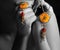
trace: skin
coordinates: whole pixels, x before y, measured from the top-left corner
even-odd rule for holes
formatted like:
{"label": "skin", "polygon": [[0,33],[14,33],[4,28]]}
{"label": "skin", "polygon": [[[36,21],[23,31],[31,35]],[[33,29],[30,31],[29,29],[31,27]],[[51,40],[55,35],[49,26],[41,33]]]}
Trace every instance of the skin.
{"label": "skin", "polygon": [[[54,23],[54,25],[50,25],[50,24],[52,20],[50,20],[50,22],[47,24],[47,27],[46,27],[48,29],[47,32],[49,32],[51,30],[51,32],[46,35],[46,37],[45,37],[45,41],[42,41],[41,43],[38,42],[40,41],[40,37],[38,36],[39,33],[37,33],[37,36],[35,36],[35,34],[33,33],[33,36],[35,40],[35,44],[36,44],[36,49],[40,50],[40,46],[41,46],[41,50],[44,50],[44,48],[47,50],[50,50],[51,49],[51,50],[59,50],[59,46],[58,45],[59,44],[59,31],[58,31],[57,23],[54,23],[54,22],[56,22],[56,20],[54,20],[54,22],[53,23]],[[31,33],[31,26],[32,24],[36,20],[36,17],[35,14],[33,15],[31,13],[34,13],[33,10],[31,9],[31,7],[30,7],[30,9],[25,9],[24,12],[27,11],[27,13],[25,13],[25,25],[22,24],[22,25],[19,26],[25,26],[22,29],[20,29],[22,31],[18,33],[19,35],[20,36],[22,33],[23,39],[22,39],[22,44],[21,44],[21,47],[19,47],[19,49],[16,49],[16,50],[26,50],[27,47],[27,42],[29,37]],[[10,30],[8,30],[8,28],[5,25],[10,18],[8,18],[8,15],[7,18],[8,20],[6,21],[6,20],[4,20],[5,18],[3,19],[4,21],[3,21],[5,24],[4,23],[2,27],[5,26],[6,28],[5,29],[7,29],[7,31],[10,31],[8,34],[5,32],[5,30],[4,30],[4,33],[3,34],[1,33],[2,35],[0,36],[0,50],[11,50],[13,45],[16,35],[17,32],[15,27],[16,27],[16,23],[15,23],[17,21],[13,22],[14,20],[11,20],[11,22],[13,22],[13,23],[10,23],[9,21],[8,23],[10,23],[9,25],[9,27],[12,26],[14,27],[14,29],[10,29]],[[50,15],[54,15],[50,17],[55,17],[50,19],[56,19],[53,10],[51,9],[53,7],[49,8],[50,5],[49,4],[48,5],[47,4],[42,4],[44,5],[47,6],[48,11],[47,11]],[[34,28],[34,26],[37,27],[37,32],[39,32],[41,27],[41,23],[37,20],[33,27]],[[9,7],[9,9],[5,7],[3,7],[0,9],[5,8],[5,10],[3,12],[7,13],[5,11],[7,10],[12,10],[12,8],[13,6],[11,7],[11,6],[9,6],[6,4]],[[55,29],[57,28],[57,31],[56,32],[53,30],[54,34],[52,33],[52,31],[50,27],[50,26]],[[32,10],[31,12],[26,10],[30,10],[30,9]],[[54,36],[54,38],[53,38],[53,35],[55,34],[56,36]],[[36,38],[37,38],[37,43],[36,43]],[[53,44],[53,42],[55,42],[54,45],[52,45]],[[33,32],[35,32],[34,29],[33,29]],[[13,3],[16,1],[13,1]],[[13,30],[13,31],[10,31],[10,30]],[[4,2],[2,1],[2,3]],[[5,5],[3,4],[3,6]],[[32,6],[31,4],[30,6]],[[30,12],[30,14],[28,12]],[[26,16],[26,14],[28,15]],[[2,19],[3,17],[1,17]],[[29,19],[27,19],[29,17]],[[43,45],[44,43],[45,45]],[[44,47],[42,47],[42,46],[44,46]],[[13,4],[10,4],[13,5]],[[31,17],[30,14],[31,14]],[[23,29],[26,28],[26,29]],[[33,2],[32,3],[33,4]],[[16,8],[14,7],[14,8]],[[39,27],[39,29],[38,28]],[[26,30],[28,30],[26,31]],[[56,34],[56,33],[58,33]],[[4,36],[3,35],[4,34]],[[53,39],[55,39],[53,40]],[[11,2],[12,2],[12,1]],[[45,2],[45,1],[44,1]],[[10,3],[10,2],[9,2]],[[18,2],[17,2],[18,3]],[[49,5],[49,6],[48,6]],[[45,9],[45,8],[44,8]],[[10,11],[9,11],[10,12]],[[3,14],[3,13],[2,13]],[[5,14],[6,15],[6,14]],[[2,16],[2,15],[1,15]],[[5,16],[4,16],[5,17]],[[21,24],[21,23],[20,23]],[[38,23],[38,24],[37,24]],[[11,25],[10,25],[11,24]],[[13,24],[13,25],[12,25]],[[15,25],[14,24],[15,24]],[[55,26],[54,26],[55,25]],[[14,27],[15,26],[15,27]],[[37,27],[38,26],[38,27]],[[40,27],[39,27],[40,26]],[[12,28],[12,27],[11,27]],[[21,28],[21,27],[20,28]],[[48,28],[49,28],[49,29]],[[38,30],[39,30],[39,31]],[[53,35],[52,34],[53,34]],[[52,37],[51,37],[52,36]],[[19,37],[20,38],[20,37]],[[47,38],[46,38],[47,37]],[[20,40],[20,39],[19,40]],[[54,41],[55,40],[55,41]],[[58,43],[58,44],[57,44]],[[40,45],[39,45],[40,44]],[[41,46],[42,45],[42,46]],[[46,47],[47,46],[47,47]],[[53,46],[53,47],[52,47]],[[42,49],[43,48],[43,49]]]}
{"label": "skin", "polygon": [[[60,50],[59,45],[60,44],[59,41],[59,33],[58,26],[55,14],[54,14],[52,6],[50,6],[47,2],[43,1],[44,2],[41,2],[45,13],[46,11],[50,16],[51,17],[49,21],[46,25],[47,26],[45,26],[47,30],[46,33],[46,37],[44,38],[45,40],[44,41],[40,39],[42,38],[38,35],[40,35],[40,30],[41,30],[43,26],[41,26],[41,22],[38,20],[34,23],[33,28],[33,32],[34,40],[35,38],[36,48],[39,50]],[[38,30],[36,31],[34,31],[34,30]],[[45,46],[44,44],[45,42]],[[41,41],[41,42],[40,43],[40,41]],[[43,48],[43,46],[44,46],[44,47]]]}

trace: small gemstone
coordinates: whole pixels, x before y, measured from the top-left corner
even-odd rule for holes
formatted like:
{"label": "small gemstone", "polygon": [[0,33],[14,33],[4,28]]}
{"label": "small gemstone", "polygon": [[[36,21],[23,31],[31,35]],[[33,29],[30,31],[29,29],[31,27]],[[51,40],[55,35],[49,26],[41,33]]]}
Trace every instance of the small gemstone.
{"label": "small gemstone", "polygon": [[24,16],[24,12],[21,12],[20,15],[21,16],[23,17]]}
{"label": "small gemstone", "polygon": [[46,32],[46,28],[44,28],[40,31],[45,32]]}

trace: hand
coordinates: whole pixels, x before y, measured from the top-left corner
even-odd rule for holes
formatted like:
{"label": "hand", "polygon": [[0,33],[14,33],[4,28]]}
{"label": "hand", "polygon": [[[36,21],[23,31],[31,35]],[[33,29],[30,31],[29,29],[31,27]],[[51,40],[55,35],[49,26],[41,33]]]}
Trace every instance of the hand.
{"label": "hand", "polygon": [[[43,13],[46,12],[48,14],[49,18],[50,19],[52,19],[52,14],[55,18],[52,6],[48,4],[48,3],[43,0],[40,1],[42,2],[40,2],[42,7]],[[41,36],[43,37],[47,34],[42,33]],[[50,20],[46,19],[47,20],[48,20],[47,22],[51,21]],[[42,21],[42,23],[43,23],[43,22]],[[45,25],[46,25],[46,24],[45,23]]]}
{"label": "hand", "polygon": [[19,28],[18,26],[19,30],[19,34],[22,34],[23,38],[22,41],[23,39],[22,43],[21,48],[20,50],[26,50],[27,46],[27,41],[28,43],[29,36],[31,32],[31,28],[32,24],[36,19],[36,17],[32,9],[33,8],[27,8],[18,12],[20,15],[20,17],[19,22],[20,20],[19,24]]}
{"label": "hand", "polygon": [[[36,20],[36,17],[33,11],[32,8],[28,8],[21,11],[19,13],[21,14],[22,12],[24,13],[23,21],[20,20],[20,23],[19,23],[20,25],[19,25],[19,31],[20,31],[20,33],[22,33],[24,36],[25,34],[30,34],[31,31],[31,25],[32,25],[32,23]],[[21,16],[22,17],[22,16]],[[21,19],[22,19],[22,18]]]}
{"label": "hand", "polygon": [[23,10],[24,14],[24,21],[26,25],[31,26],[31,25],[36,19],[36,17],[32,9],[30,8],[26,8],[28,9]]}
{"label": "hand", "polygon": [[43,5],[43,9],[45,12],[52,13],[53,13],[53,9],[52,6],[43,0],[41,2],[42,7]]}

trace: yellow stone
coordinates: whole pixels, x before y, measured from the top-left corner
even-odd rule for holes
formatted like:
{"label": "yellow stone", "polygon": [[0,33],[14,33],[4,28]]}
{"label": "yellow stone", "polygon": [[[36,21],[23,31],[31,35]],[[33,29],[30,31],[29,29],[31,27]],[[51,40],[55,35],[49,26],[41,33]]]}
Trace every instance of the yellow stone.
{"label": "yellow stone", "polygon": [[28,8],[28,3],[26,2],[24,2],[20,4],[20,9],[24,9]]}
{"label": "yellow stone", "polygon": [[43,12],[40,16],[39,14],[39,18],[42,23],[47,23],[49,21],[50,17],[46,12]]}

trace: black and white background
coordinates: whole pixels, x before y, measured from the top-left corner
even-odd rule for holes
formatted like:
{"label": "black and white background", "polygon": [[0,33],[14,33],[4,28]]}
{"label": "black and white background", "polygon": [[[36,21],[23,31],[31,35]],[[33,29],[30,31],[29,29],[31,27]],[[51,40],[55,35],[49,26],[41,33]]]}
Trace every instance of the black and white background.
{"label": "black and white background", "polygon": [[[14,33],[16,34],[17,27],[16,26],[16,16],[15,9],[16,5],[15,4],[13,1],[14,0],[0,0],[0,36],[1,36]],[[48,2],[53,8],[56,15],[57,20],[59,29],[60,31],[60,0],[46,0],[46,2]]]}

